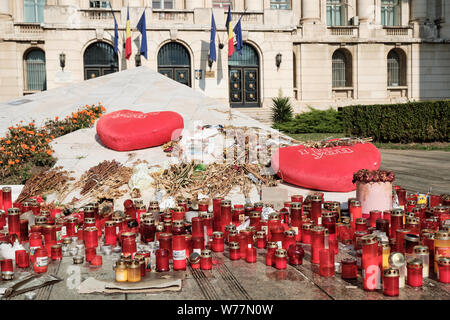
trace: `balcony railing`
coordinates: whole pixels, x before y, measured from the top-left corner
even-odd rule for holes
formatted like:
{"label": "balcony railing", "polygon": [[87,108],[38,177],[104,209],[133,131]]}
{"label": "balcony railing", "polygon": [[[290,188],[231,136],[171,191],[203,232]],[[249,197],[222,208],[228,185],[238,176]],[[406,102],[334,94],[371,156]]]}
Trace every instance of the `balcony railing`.
{"label": "balcony railing", "polygon": [[39,34],[43,32],[43,28],[41,24],[39,23],[16,23],[14,24],[15,28],[15,32],[17,33],[28,34]]}
{"label": "balcony railing", "polygon": [[[90,20],[108,20],[113,19],[113,15],[110,9],[95,9],[91,8],[89,9],[80,9],[82,16]],[[120,20],[120,10],[114,10],[114,14],[116,18],[116,19]]]}
{"label": "balcony railing", "polygon": [[[232,12],[232,19],[233,21],[237,21],[241,18],[242,23],[259,24],[263,24],[264,22],[264,13],[263,11],[257,12],[238,12],[234,11],[236,12]],[[227,18],[227,12],[225,12],[225,22]]]}
{"label": "balcony railing", "polygon": [[152,12],[152,16],[153,20],[166,21],[185,23],[194,23],[194,11],[190,10],[182,10],[162,9],[153,9]]}
{"label": "balcony railing", "polygon": [[357,37],[358,35],[358,27],[356,26],[331,26],[327,28],[328,30],[328,35],[331,36],[336,36],[353,37]]}
{"label": "balcony railing", "polygon": [[412,36],[412,27],[407,26],[403,26],[393,27],[384,26],[383,28],[385,31],[386,36]]}

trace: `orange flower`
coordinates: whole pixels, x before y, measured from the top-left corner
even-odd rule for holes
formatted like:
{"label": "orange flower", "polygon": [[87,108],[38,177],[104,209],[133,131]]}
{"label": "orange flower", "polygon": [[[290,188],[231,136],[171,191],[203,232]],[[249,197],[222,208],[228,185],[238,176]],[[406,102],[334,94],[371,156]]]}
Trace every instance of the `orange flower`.
{"label": "orange flower", "polygon": [[77,113],[71,115],[73,115],[73,118],[77,119],[78,115]]}
{"label": "orange flower", "polygon": [[64,130],[64,127],[62,126],[58,127],[62,130]]}
{"label": "orange flower", "polygon": [[26,144],[22,143],[21,145],[23,149],[28,150],[29,148]]}
{"label": "orange flower", "polygon": [[51,139],[45,138],[47,139],[45,139],[47,143],[51,142]]}
{"label": "orange flower", "polygon": [[36,125],[32,122],[28,124],[30,125],[28,126],[32,126]]}
{"label": "orange flower", "polygon": [[76,120],[72,120],[73,123],[77,123],[77,121]]}
{"label": "orange flower", "polygon": [[102,105],[101,107],[101,111],[104,112],[106,111],[106,107],[105,109]]}
{"label": "orange flower", "polygon": [[23,132],[24,132],[28,131],[26,129],[22,127],[20,130]]}
{"label": "orange flower", "polygon": [[27,131],[28,134],[33,135],[35,134],[34,131]]}
{"label": "orange flower", "polygon": [[55,121],[58,121],[59,117],[57,117],[59,116],[55,117]]}
{"label": "orange flower", "polygon": [[17,159],[16,158],[15,162],[18,163],[21,161]]}
{"label": "orange flower", "polygon": [[46,153],[49,155],[53,154],[52,153],[52,151],[50,150],[46,150]]}
{"label": "orange flower", "polygon": [[10,145],[8,144],[11,144],[11,142],[12,141],[8,140],[7,139],[6,144]]}
{"label": "orange flower", "polygon": [[37,133],[38,136],[43,137],[43,134],[39,133]]}
{"label": "orange flower", "polygon": [[10,165],[14,165],[16,163],[14,161],[10,160],[8,160],[8,164]]}
{"label": "orange flower", "polygon": [[52,135],[51,134],[51,139],[55,139],[56,138]]}
{"label": "orange flower", "polygon": [[0,147],[0,151],[4,151],[6,149],[4,147]]}

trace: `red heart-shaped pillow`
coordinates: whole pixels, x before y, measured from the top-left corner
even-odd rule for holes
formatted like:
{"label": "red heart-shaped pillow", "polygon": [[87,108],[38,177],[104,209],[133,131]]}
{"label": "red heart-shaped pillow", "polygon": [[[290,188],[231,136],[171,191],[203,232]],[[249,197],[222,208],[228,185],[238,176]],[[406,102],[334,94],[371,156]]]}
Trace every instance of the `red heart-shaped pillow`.
{"label": "red heart-shaped pillow", "polygon": [[351,146],[343,146],[324,148],[306,148],[302,145],[282,148],[278,149],[273,155],[272,160],[272,167],[277,174],[286,182],[306,188],[326,191],[343,192],[348,192],[356,189],[356,185],[352,183],[353,173],[361,169],[377,170],[380,166],[381,158],[380,152],[373,144],[367,143],[358,143]]}
{"label": "red heart-shaped pillow", "polygon": [[117,151],[128,151],[142,149],[161,145],[172,140],[178,139],[184,127],[184,122],[182,116],[176,112],[168,111],[155,112],[145,113],[137,111],[127,110],[121,110],[104,115],[98,120],[96,128],[98,137],[105,146]]}

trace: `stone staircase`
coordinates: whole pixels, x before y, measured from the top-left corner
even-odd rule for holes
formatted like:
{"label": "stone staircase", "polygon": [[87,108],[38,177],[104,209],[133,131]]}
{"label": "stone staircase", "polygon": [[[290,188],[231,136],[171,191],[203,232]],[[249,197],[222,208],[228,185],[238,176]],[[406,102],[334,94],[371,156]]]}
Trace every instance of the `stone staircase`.
{"label": "stone staircase", "polygon": [[255,107],[253,108],[237,108],[233,109],[246,115],[260,122],[269,126],[273,125],[272,124],[272,113],[270,108],[259,108]]}

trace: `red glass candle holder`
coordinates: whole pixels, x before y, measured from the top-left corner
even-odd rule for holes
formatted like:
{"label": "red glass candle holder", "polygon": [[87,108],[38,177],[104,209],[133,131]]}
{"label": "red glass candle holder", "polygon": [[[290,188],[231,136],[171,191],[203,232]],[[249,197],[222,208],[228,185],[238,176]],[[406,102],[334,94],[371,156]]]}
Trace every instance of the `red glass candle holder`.
{"label": "red glass candle holder", "polygon": [[432,195],[429,195],[428,207],[433,207],[441,205],[442,201],[442,199],[440,195],[436,195],[430,194]]}
{"label": "red glass candle holder", "polygon": [[396,248],[397,252],[404,253],[405,253],[404,236],[409,233],[410,233],[410,230],[408,229],[400,229],[396,231],[397,236],[396,237]]}
{"label": "red glass candle holder", "polygon": [[229,200],[222,200],[221,203],[220,217],[220,221],[221,229],[218,231],[224,232],[224,227],[232,222],[231,203]]}
{"label": "red glass candle holder", "polygon": [[401,206],[405,206],[406,204],[406,189],[400,188],[396,190],[396,192],[398,197],[399,205]]}
{"label": "red glass candle holder", "polygon": [[263,203],[259,202],[255,203],[254,204],[254,211],[258,211],[261,212],[263,211],[263,207],[264,207]]}
{"label": "red glass candle holder", "polygon": [[51,248],[51,259],[55,261],[56,260],[62,260],[62,248],[61,244],[56,244],[58,245],[53,245]]}
{"label": "red glass candle holder", "polygon": [[378,210],[373,210],[369,212],[370,216],[369,223],[371,227],[376,227],[376,220],[382,218],[382,212]]}
{"label": "red glass candle holder", "polygon": [[116,245],[117,241],[116,226],[114,221],[106,221],[105,223],[105,227],[104,231],[105,235],[105,244],[108,245]]}
{"label": "red glass candle holder", "polygon": [[47,272],[49,259],[48,254],[48,253],[45,247],[43,247],[37,249],[34,254],[34,259],[33,266],[34,272],[39,273],[43,273]]}
{"label": "red glass candle holder", "polygon": [[208,212],[209,204],[210,203],[206,200],[200,200],[198,203],[198,211],[201,212]]}
{"label": "red glass candle holder", "polygon": [[98,244],[98,231],[96,227],[86,227],[83,232],[83,236],[86,248],[97,248]]}
{"label": "red glass candle holder", "polygon": [[7,216],[8,222],[8,228],[9,234],[16,234],[18,237],[20,234],[20,215],[21,213],[19,209],[15,208],[9,208],[7,212],[8,212],[8,218]]}
{"label": "red glass candle holder", "polygon": [[196,217],[192,218],[192,236],[195,237],[204,237],[203,223],[203,219],[200,217]]}
{"label": "red glass candle holder", "polygon": [[203,225],[206,230],[206,233],[208,237],[212,236],[213,232],[214,232],[213,221],[213,214],[208,212],[199,212],[199,218],[200,216],[203,220]]}
{"label": "red glass candle holder", "polygon": [[302,220],[303,212],[303,207],[301,202],[292,202],[290,208],[290,219],[291,223],[296,222],[298,222]]}
{"label": "red glass candle holder", "polygon": [[0,260],[1,272],[12,272],[14,271],[13,266],[13,260],[11,259],[2,259],[4,260]]}
{"label": "red glass candle holder", "polygon": [[215,252],[223,252],[224,250],[224,236],[223,232],[218,231],[214,231],[216,232],[213,232],[212,249]]}
{"label": "red glass candle holder", "polygon": [[212,268],[212,261],[211,250],[205,249],[206,250],[202,250],[201,255],[200,262],[200,266],[201,270],[211,270]]}
{"label": "red glass candle holder", "polygon": [[141,239],[146,243],[154,242],[155,241],[156,229],[155,220],[156,219],[147,217],[143,219],[143,222],[141,226]]}
{"label": "red glass candle holder", "polygon": [[376,230],[378,230],[385,233],[388,238],[390,234],[389,227],[389,221],[386,219],[377,219],[376,222]]}
{"label": "red glass candle holder", "polygon": [[3,209],[6,213],[12,206],[12,191],[11,187],[3,187],[2,190],[3,205]]}
{"label": "red glass candle holder", "polygon": [[417,259],[414,259],[407,262],[407,284],[413,287],[421,287],[423,283],[423,264],[421,260]]}
{"label": "red glass candle holder", "polygon": [[161,249],[156,250],[155,254],[156,260],[156,271],[161,272],[166,272],[170,270],[169,265],[169,252],[168,250],[164,248],[159,248]]}
{"label": "red glass candle holder", "polygon": [[182,206],[177,206],[179,207],[175,207],[172,212],[172,219],[173,221],[180,220],[184,220],[185,218],[185,208]]}
{"label": "red glass candle holder", "polygon": [[281,270],[283,270],[287,268],[287,253],[285,249],[276,249],[275,252],[274,256],[275,268]]}
{"label": "red glass candle holder", "polygon": [[245,234],[245,230],[241,230],[241,231],[238,235],[238,237],[240,248],[241,259],[245,259],[246,257],[247,250],[248,246],[248,236],[246,232]]}
{"label": "red glass candle holder", "polygon": [[[284,228],[280,225],[278,226],[274,226],[274,227],[270,229],[270,241],[278,243],[279,247],[281,248],[283,243],[284,237]],[[294,240],[295,242],[295,237]]]}
{"label": "red glass candle holder", "polygon": [[174,235],[181,235],[186,233],[184,222],[184,220],[174,220],[173,223],[172,228],[172,232],[170,232]]}
{"label": "red glass candle holder", "polygon": [[341,278],[345,280],[356,280],[357,278],[357,270],[358,272],[357,264],[357,260],[353,258],[346,258],[341,260]]}
{"label": "red glass candle holder", "polygon": [[172,239],[173,257],[173,269],[176,270],[186,270],[186,240],[185,235],[173,235]]}
{"label": "red glass candle holder", "polygon": [[238,242],[230,242],[229,245],[229,252],[230,260],[239,260],[241,257],[240,250],[240,246]]}
{"label": "red glass candle holder", "polygon": [[304,223],[302,226],[301,241],[304,244],[311,244],[311,234],[312,224],[308,223]]}
{"label": "red glass candle holder", "polygon": [[320,259],[319,258],[319,254],[320,250],[325,248],[325,246],[329,244],[325,243],[325,239],[328,235],[328,230],[326,229],[322,226],[317,226],[311,229],[311,263],[318,264],[319,264]]}
{"label": "red glass candle holder", "polygon": [[125,214],[130,216],[132,219],[136,219],[136,209],[132,200],[128,199],[126,200],[125,200],[123,204],[124,208]]}
{"label": "red glass candle holder", "polygon": [[262,212],[256,211],[252,211],[250,214],[250,226],[256,227],[256,228],[260,229],[261,213]]}
{"label": "red glass candle holder", "polygon": [[232,222],[233,224],[238,225],[242,224],[245,220],[245,210],[243,207],[239,207],[237,208],[233,208],[232,211]]}
{"label": "red glass candle holder", "polygon": [[29,255],[26,250],[16,250],[15,252],[15,256],[16,266],[20,268],[25,268],[29,267]]}
{"label": "red glass candle holder", "polygon": [[374,236],[369,234],[361,237],[362,247],[362,258],[363,282],[363,286],[364,290],[369,291],[373,291],[378,288],[381,277],[381,271],[379,263],[378,250],[378,243]]}
{"label": "red glass candle holder", "polygon": [[220,230],[221,226],[221,201],[224,200],[223,198],[219,197],[213,199],[213,207],[214,225],[214,231],[222,231],[224,230]]}
{"label": "red glass candle holder", "polygon": [[294,265],[302,265],[304,254],[304,250],[299,242],[294,245],[290,246],[288,250],[287,251],[289,260],[289,264]]}
{"label": "red glass candle holder", "polygon": [[86,260],[87,262],[91,262],[92,259],[96,256],[97,252],[95,247],[86,247],[85,250],[85,254]]}
{"label": "red glass candle holder", "polygon": [[0,230],[2,230],[6,225],[6,214],[4,210],[0,210]]}
{"label": "red glass candle holder", "polygon": [[185,241],[186,253],[186,257],[190,257],[190,256],[193,252],[192,239],[192,235],[190,234],[185,234]]}
{"label": "red glass candle holder", "polygon": [[410,233],[418,235],[420,234],[420,218],[410,217],[406,219],[406,222],[405,229],[409,229],[410,231]]}
{"label": "red glass candle holder", "polygon": [[329,277],[334,276],[335,272],[334,259],[334,250],[328,249],[321,249],[319,253],[319,272],[320,276],[327,277]]}
{"label": "red glass candle holder", "polygon": [[296,242],[295,237],[295,232],[292,230],[287,230],[285,231],[284,232],[284,236],[282,244],[282,248],[286,250],[288,250],[291,245],[295,245]]}
{"label": "red glass candle holder", "polygon": [[399,270],[394,268],[389,268],[385,270],[384,269],[383,286],[383,294],[387,296],[398,296],[399,294]]}
{"label": "red glass candle holder", "polygon": [[322,224],[321,219],[321,215],[322,211],[321,207],[322,205],[322,201],[319,195],[313,195],[311,198],[311,208],[310,212],[311,218],[315,225],[320,225]]}
{"label": "red glass candle holder", "polygon": [[29,239],[28,224],[28,220],[26,219],[21,219],[20,222],[20,242],[27,242]]}
{"label": "red glass candle holder", "polygon": [[266,235],[264,231],[258,231],[256,234],[256,239],[257,237],[256,244],[257,248],[260,249],[266,248],[265,247],[267,242],[266,237]]}
{"label": "red glass candle holder", "polygon": [[420,244],[420,239],[418,235],[414,234],[409,234],[409,233],[404,235],[404,240],[403,238],[404,246],[404,253],[407,254],[412,255],[414,252],[414,247]]}
{"label": "red glass candle holder", "polygon": [[444,283],[450,283],[450,257],[440,257],[438,260],[438,272],[437,277],[439,282]]}
{"label": "red glass candle holder", "polygon": [[397,237],[397,233],[396,231],[400,229],[403,229],[404,223],[404,211],[400,209],[394,209],[391,214],[391,237],[395,238]]}
{"label": "red glass candle holder", "polygon": [[249,263],[256,263],[257,257],[257,249],[253,247],[249,248],[247,248],[246,258],[246,262]]}
{"label": "red glass candle holder", "polygon": [[353,229],[354,228],[356,227],[356,220],[362,218],[362,209],[360,201],[356,200],[355,200],[351,202],[349,207],[350,219],[350,223]]}
{"label": "red glass candle holder", "polygon": [[205,248],[205,241],[203,237],[198,237],[192,236],[192,244],[193,252],[195,252],[199,254],[200,255],[202,250],[206,249]]}
{"label": "red glass candle holder", "polygon": [[357,218],[355,222],[355,231],[366,231],[367,229],[367,219],[363,218]]}
{"label": "red glass candle holder", "polygon": [[172,259],[172,234],[170,233],[161,233],[159,239],[159,248],[162,249],[166,249],[168,250],[170,259]]}

